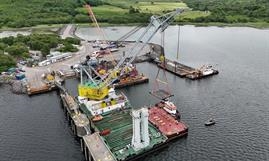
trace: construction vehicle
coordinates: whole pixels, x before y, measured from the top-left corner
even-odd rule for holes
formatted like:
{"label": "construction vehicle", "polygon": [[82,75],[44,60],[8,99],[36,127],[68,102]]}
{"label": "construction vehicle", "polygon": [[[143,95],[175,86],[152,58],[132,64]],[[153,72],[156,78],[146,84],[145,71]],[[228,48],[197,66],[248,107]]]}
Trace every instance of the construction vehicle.
{"label": "construction vehicle", "polygon": [[[117,64],[114,69],[110,71],[106,74],[103,76],[99,76],[98,72],[96,74],[99,78],[97,79],[92,77],[82,65],[81,70],[81,82],[78,87],[78,92],[80,97],[85,97],[89,99],[96,100],[101,100],[105,98],[108,94],[109,93],[109,89],[112,88],[112,84],[121,76],[129,65],[133,62],[135,58],[143,49],[146,45],[158,31],[163,32],[169,25],[169,24],[176,15],[177,15],[184,11],[181,9],[176,9],[176,10],[170,13],[160,16],[151,16],[149,25],[145,28],[144,32],[141,35],[136,41],[134,45],[129,50],[121,59]],[[83,79],[83,71],[86,73],[89,79],[88,80],[84,82]]]}

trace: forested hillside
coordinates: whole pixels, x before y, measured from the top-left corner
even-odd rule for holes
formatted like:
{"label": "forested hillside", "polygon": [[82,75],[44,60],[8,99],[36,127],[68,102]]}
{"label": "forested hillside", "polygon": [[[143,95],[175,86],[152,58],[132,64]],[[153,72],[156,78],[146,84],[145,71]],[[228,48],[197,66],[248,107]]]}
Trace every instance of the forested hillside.
{"label": "forested hillside", "polygon": [[[101,11],[98,7],[96,10],[96,16],[100,22],[115,23],[131,23],[144,22],[148,20],[149,15],[147,14],[134,13],[131,15],[129,15],[129,8],[120,10],[121,8],[110,6],[114,9],[109,11],[109,3],[99,0],[0,0],[0,27],[11,27],[15,28],[32,26],[42,24],[53,24],[76,23],[85,23],[90,22],[87,12],[80,11],[84,4],[89,3],[93,6],[101,5]],[[129,0],[125,1],[129,4]]]}
{"label": "forested hillside", "polygon": [[183,0],[188,6],[194,10],[206,11],[210,11],[210,16],[197,18],[195,21],[198,22],[222,22],[226,23],[247,22],[257,22],[262,21],[269,22],[269,0]]}
{"label": "forested hillside", "polygon": [[31,26],[39,24],[48,24],[67,23],[71,22],[74,16],[76,15],[75,8],[81,4],[76,0],[0,0],[0,26],[16,27],[20,27]]}
{"label": "forested hillside", "polygon": [[172,10],[179,7],[183,8],[188,7],[192,9],[192,11],[188,11],[177,18],[177,22],[182,22],[186,23],[191,22],[205,23],[210,22],[233,23],[260,22],[269,24],[269,0],[0,0],[0,27],[12,27],[17,28],[22,27],[33,26],[41,24],[53,24],[76,23],[86,23],[90,22],[87,12],[83,6],[85,3],[89,3],[93,6],[93,10],[97,18],[98,22],[113,24],[142,23],[148,22],[148,18],[153,14],[161,14]]}

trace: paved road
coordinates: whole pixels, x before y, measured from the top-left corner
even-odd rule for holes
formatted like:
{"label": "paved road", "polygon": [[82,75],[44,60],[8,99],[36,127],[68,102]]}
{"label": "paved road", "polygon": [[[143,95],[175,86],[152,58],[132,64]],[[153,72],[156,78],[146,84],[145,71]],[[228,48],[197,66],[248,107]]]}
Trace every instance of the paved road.
{"label": "paved road", "polygon": [[62,33],[61,38],[64,39],[68,37],[73,37],[72,32],[73,28],[74,30],[74,25],[70,24],[69,23],[66,27],[65,25],[65,28],[63,32]]}
{"label": "paved road", "polygon": [[46,66],[38,67],[40,66],[34,67],[26,67],[24,68],[25,70],[26,77],[30,86],[34,88],[37,88],[44,85],[43,81],[42,83],[42,77],[41,79],[42,74],[53,71],[62,70],[70,70],[70,68],[71,66],[80,62],[85,58],[87,54],[91,53],[93,50],[90,44],[86,42],[82,42],[82,46],[81,46],[79,51],[73,54],[73,57],[63,61],[55,63]]}
{"label": "paved road", "polygon": [[[41,75],[48,72],[60,70],[70,70],[71,66],[79,63],[84,60],[85,60],[86,55],[88,55],[97,49],[92,48],[92,44],[86,41],[82,41],[82,46],[81,46],[79,51],[73,54],[73,57],[63,61],[40,67],[25,67],[26,75],[29,85],[34,88],[37,88],[44,85],[42,81]],[[117,59],[118,60],[122,57],[123,53],[124,52],[128,52],[131,47],[132,47],[133,43],[126,43],[126,46],[123,48],[119,48],[119,51],[104,56],[101,60],[113,60]],[[148,44],[138,55],[138,56],[143,55],[148,52],[149,52],[150,49]]]}

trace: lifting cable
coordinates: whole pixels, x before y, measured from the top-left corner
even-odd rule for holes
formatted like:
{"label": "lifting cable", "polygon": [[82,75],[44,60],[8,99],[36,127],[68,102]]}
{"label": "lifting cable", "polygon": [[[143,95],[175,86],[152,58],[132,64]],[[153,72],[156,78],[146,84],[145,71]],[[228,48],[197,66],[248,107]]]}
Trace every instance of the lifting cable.
{"label": "lifting cable", "polygon": [[178,40],[177,49],[177,55],[176,59],[178,60],[179,59],[179,55],[180,43],[180,26],[178,26],[178,37],[177,42]]}
{"label": "lifting cable", "polygon": [[[158,98],[163,100],[164,99],[168,98],[172,96],[170,87],[169,86],[168,80],[166,74],[166,69],[165,71],[166,66],[164,48],[164,42],[165,34],[164,30],[161,34],[161,47],[160,66],[162,66],[158,68],[157,74],[155,78],[155,83],[154,81],[153,90],[149,93],[152,95]],[[161,78],[160,74],[162,69],[162,71],[163,73]],[[162,84],[164,87],[163,89],[161,86]]]}
{"label": "lifting cable", "polygon": [[123,41],[127,39],[134,34],[144,26],[145,25],[140,25],[138,26],[137,26],[131,30],[127,33],[120,37],[117,41]]}

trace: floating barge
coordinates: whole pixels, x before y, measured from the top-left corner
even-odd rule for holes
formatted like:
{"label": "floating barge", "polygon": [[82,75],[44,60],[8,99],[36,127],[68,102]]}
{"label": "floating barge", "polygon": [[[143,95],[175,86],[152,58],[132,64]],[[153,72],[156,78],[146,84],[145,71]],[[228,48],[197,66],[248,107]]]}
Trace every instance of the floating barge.
{"label": "floating barge", "polygon": [[[123,69],[121,69],[117,72],[121,72],[121,75],[113,84],[115,88],[123,88],[123,87],[135,85],[149,82],[149,78],[138,72],[135,65],[131,65],[127,66]],[[88,72],[88,75],[90,75],[93,77],[98,77],[102,79],[104,78],[109,71],[115,68],[115,62],[118,62],[116,61],[105,61],[103,60],[99,62],[97,59],[93,59],[93,58],[81,64],[87,64],[86,68],[84,67],[85,70],[84,71]]]}
{"label": "floating barge", "polygon": [[215,75],[219,73],[218,70],[212,69],[212,67],[208,68],[199,69],[195,69],[191,67],[185,65],[168,59],[165,59],[165,63],[164,64],[158,63],[158,67],[162,68],[178,76],[183,78],[184,77],[193,80],[204,78],[210,76]]}
{"label": "floating barge", "polygon": [[29,96],[43,93],[49,92],[56,89],[57,87],[54,85],[49,85],[45,84],[39,87],[32,87],[28,85],[27,88],[27,93]]}
{"label": "floating barge", "polygon": [[182,137],[187,135],[188,133],[188,128],[183,122],[176,119],[171,115],[166,112],[163,108],[157,107],[154,106],[149,109],[149,121],[159,129],[164,135],[168,137],[168,141],[174,140],[174,139]]}
{"label": "floating barge", "polygon": [[64,80],[62,79],[57,75],[56,76],[54,72],[50,73],[45,73],[40,76],[41,79],[36,79],[38,78],[28,80],[26,87],[27,87],[27,93],[29,96],[32,95],[44,93],[52,91],[58,88],[60,86],[56,85],[59,84],[63,83]]}
{"label": "floating barge", "polygon": [[147,83],[149,82],[149,78],[142,75],[138,75],[140,76],[137,76],[133,78],[122,79],[121,78],[119,82],[114,84],[114,86],[116,89],[121,88],[128,86],[136,85],[138,84]]}

